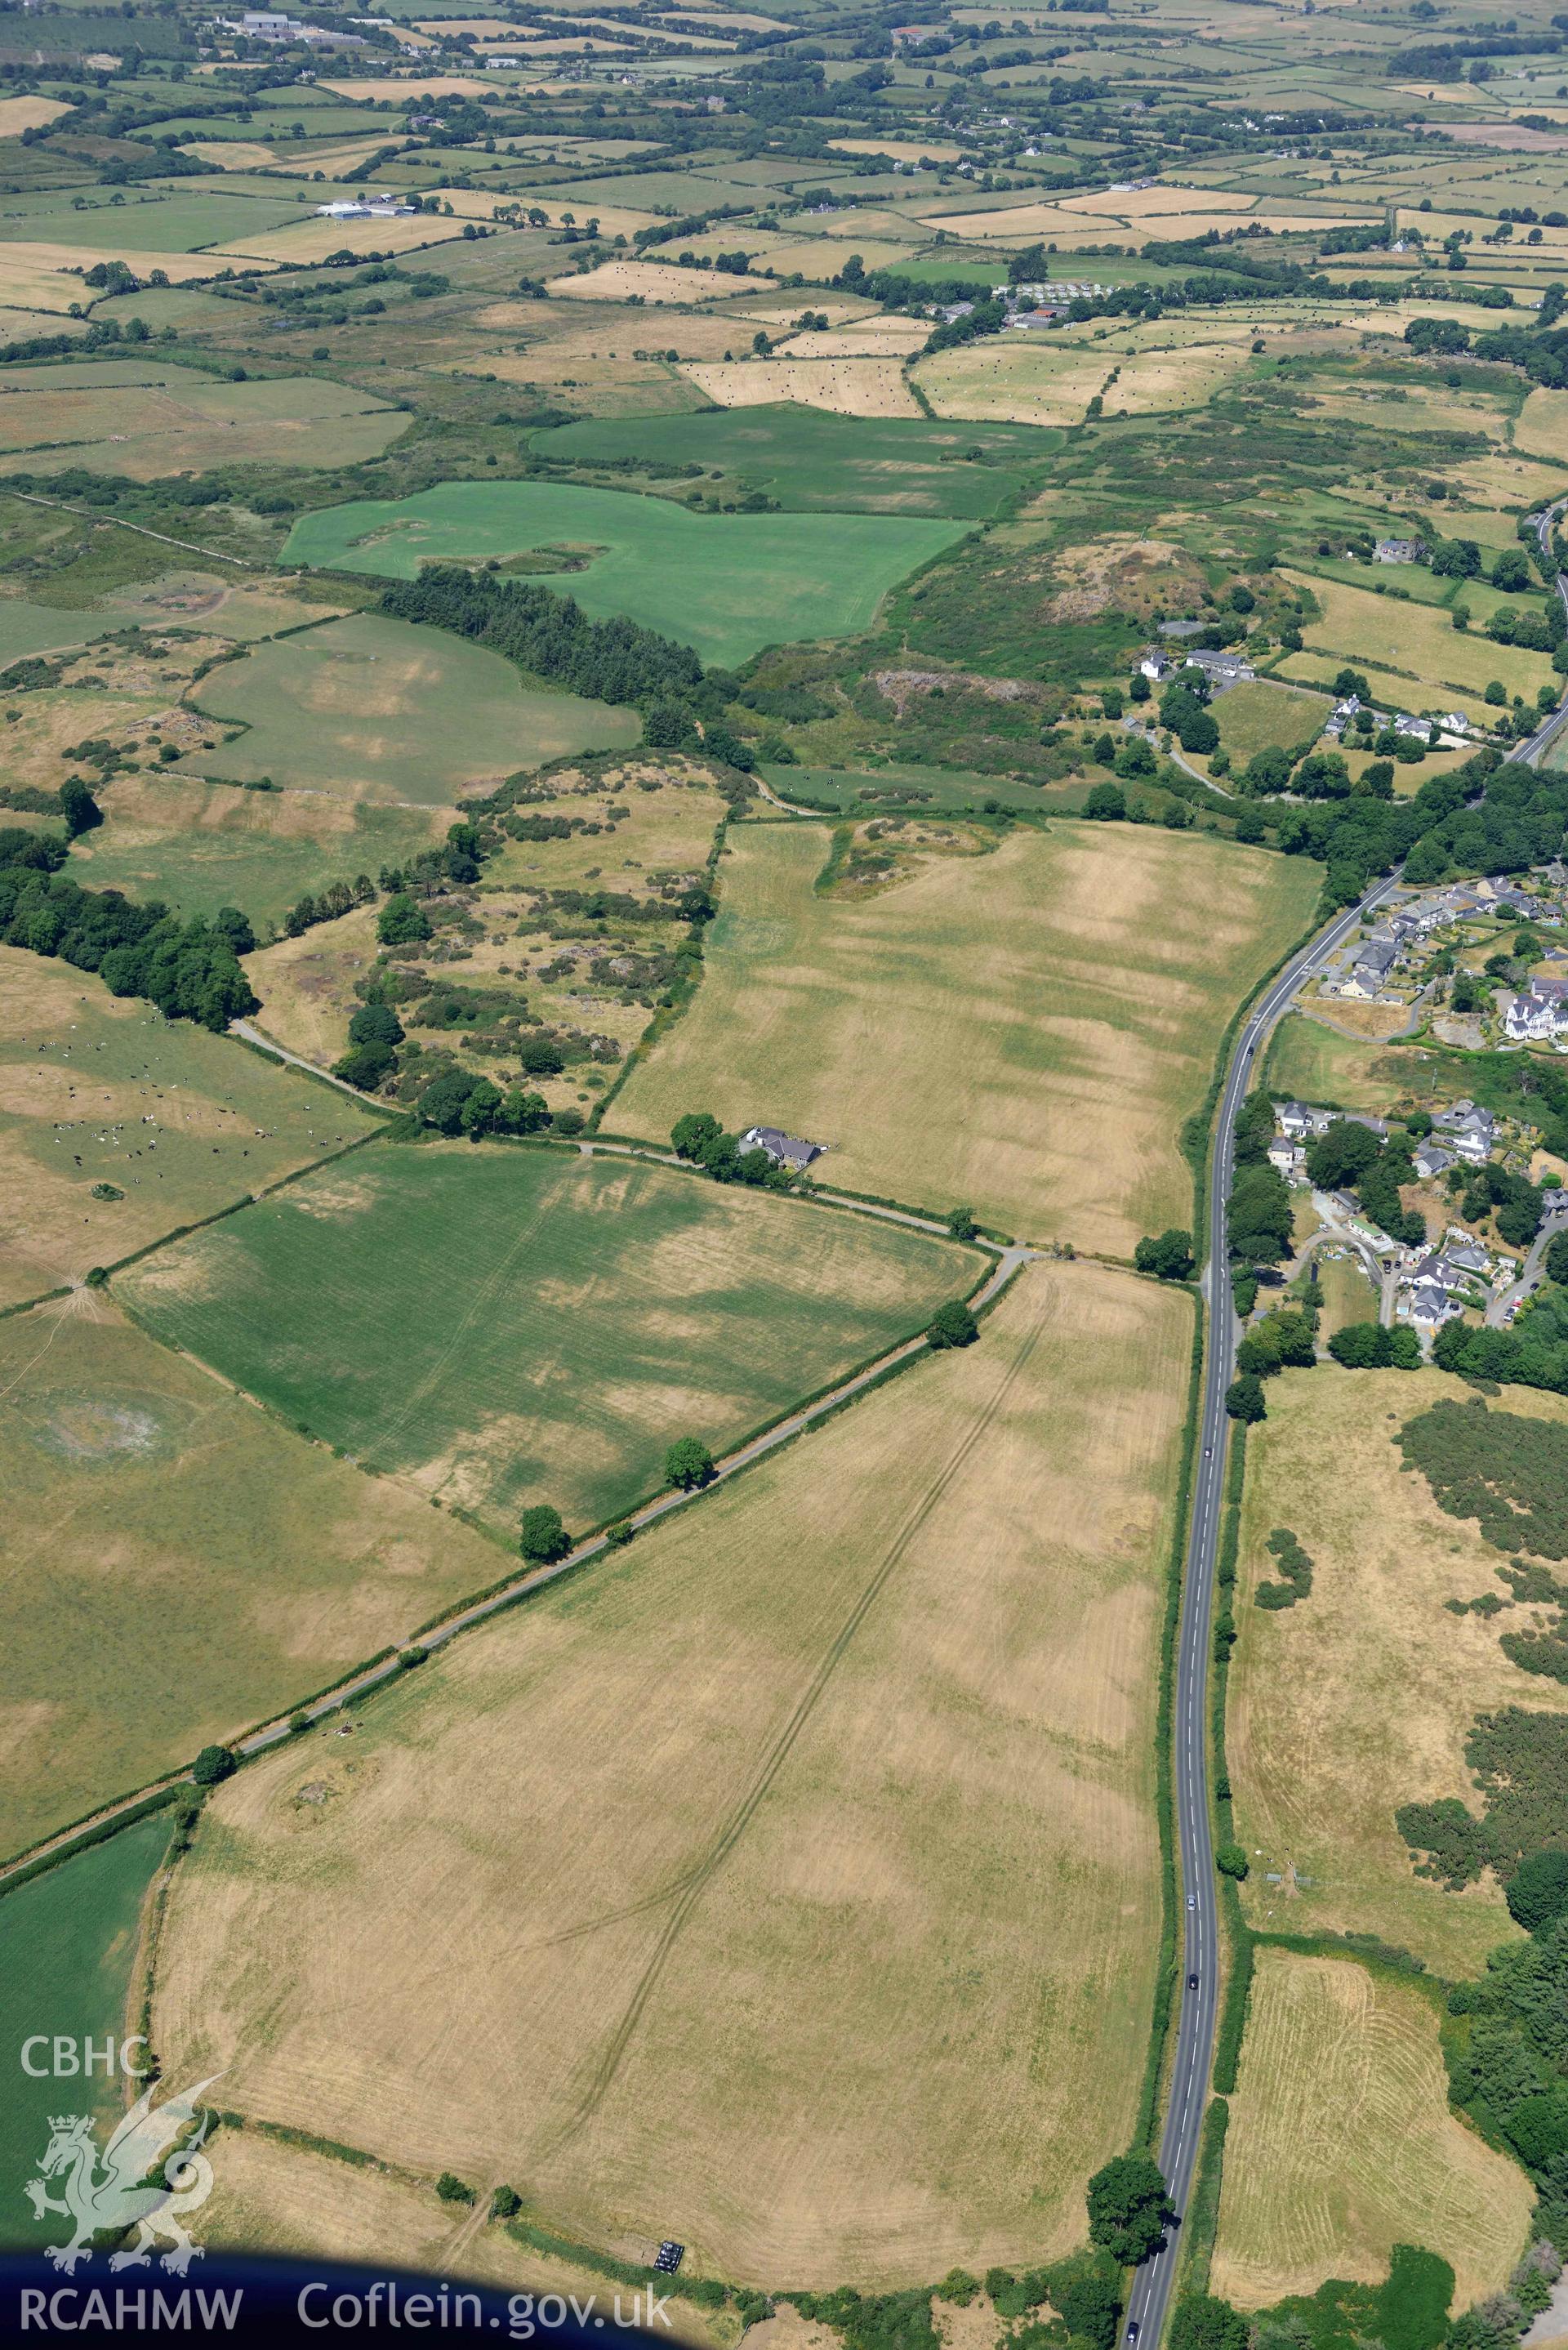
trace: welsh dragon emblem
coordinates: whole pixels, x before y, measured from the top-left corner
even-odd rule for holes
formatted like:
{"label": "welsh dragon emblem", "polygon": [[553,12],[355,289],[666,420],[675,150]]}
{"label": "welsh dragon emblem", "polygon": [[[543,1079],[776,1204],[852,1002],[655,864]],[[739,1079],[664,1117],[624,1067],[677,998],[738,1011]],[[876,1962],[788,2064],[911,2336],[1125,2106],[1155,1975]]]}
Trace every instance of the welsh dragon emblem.
{"label": "welsh dragon emblem", "polygon": [[[187,2145],[175,2145],[193,2120],[202,2093],[218,2074],[153,2108],[154,2085],[150,2086],[113,2130],[100,2158],[89,2115],[51,2116],[50,2138],[38,2165],[38,2175],[24,2186],[37,2219],[54,2211],[71,2220],[73,2231],[68,2242],[46,2247],[47,2258],[63,2272],[73,2274],[78,2262],[91,2259],[91,2239],[99,2233],[136,2229],[135,2241],[109,2255],[109,2270],[145,2265],[161,2240],[171,2245],[160,2257],[162,2268],[182,2276],[192,2259],[203,2256],[181,2221],[205,2203],[214,2181],[211,2164],[201,2149],[210,2126],[210,2115]],[[63,2178],[63,2196],[50,2195],[46,2183]],[[162,2184],[151,2183],[161,2161]]]}

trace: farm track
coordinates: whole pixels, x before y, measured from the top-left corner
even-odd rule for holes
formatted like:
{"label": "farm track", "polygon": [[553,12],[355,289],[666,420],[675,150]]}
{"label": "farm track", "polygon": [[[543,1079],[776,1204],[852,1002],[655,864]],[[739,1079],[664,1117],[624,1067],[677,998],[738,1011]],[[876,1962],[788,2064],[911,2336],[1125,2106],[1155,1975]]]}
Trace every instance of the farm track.
{"label": "farm track", "polygon": [[122,528],[168,546],[197,554],[208,559],[254,570],[272,567],[257,566],[247,559],[219,552],[117,517],[100,515],[71,505],[67,502],[18,490],[10,490],[9,494],[26,502],[54,510],[64,511],[99,525]]}
{"label": "farm track", "polygon": [[838,1666],[916,1535],[991,1428],[1037,1345],[1044,1315],[1040,1315],[995,1390],[906,1513],[884,1555],[854,1603],[784,1728],[772,1745],[746,1791],[719,1831],[704,1857],[686,1875],[629,1909],[606,1915],[551,1939],[575,1940],[622,1919],[654,1910],[673,1898],[677,1904],[649,1957],[579,2106],[551,2145],[552,2153],[570,2142],[592,2116],[613,2085],[636,2029],[685,1925],[705,1888],[741,1840],[816,1710]]}

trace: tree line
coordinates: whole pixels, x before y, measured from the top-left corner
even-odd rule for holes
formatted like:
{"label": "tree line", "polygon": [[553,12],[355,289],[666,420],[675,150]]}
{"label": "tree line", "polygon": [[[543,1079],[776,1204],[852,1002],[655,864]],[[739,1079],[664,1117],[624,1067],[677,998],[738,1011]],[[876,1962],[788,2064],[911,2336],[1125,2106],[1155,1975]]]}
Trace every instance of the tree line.
{"label": "tree line", "polygon": [[66,842],[12,828],[0,833],[0,936],[4,942],[99,973],[115,996],[143,996],[171,1018],[191,1018],[216,1033],[261,1007],[237,960],[255,943],[250,923],[237,909],[223,908],[210,923],[197,917],[183,922],[160,900],[135,905],[117,890],[86,891],[58,870],[67,855]]}
{"label": "tree line", "polygon": [[701,685],[703,672],[699,658],[691,649],[624,618],[591,620],[573,598],[542,588],[453,565],[430,565],[413,580],[390,582],[379,608],[391,617],[440,627],[491,648],[517,665],[587,697],[616,704],[635,704],[648,699],[677,700]]}

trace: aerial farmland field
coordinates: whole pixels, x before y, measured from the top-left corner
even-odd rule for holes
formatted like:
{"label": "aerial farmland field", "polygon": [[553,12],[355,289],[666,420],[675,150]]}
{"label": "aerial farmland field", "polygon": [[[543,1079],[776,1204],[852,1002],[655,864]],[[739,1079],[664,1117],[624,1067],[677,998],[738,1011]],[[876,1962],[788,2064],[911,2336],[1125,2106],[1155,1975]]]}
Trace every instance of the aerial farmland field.
{"label": "aerial farmland field", "polygon": [[589,561],[563,586],[584,609],[597,616],[620,613],[693,644],[706,660],[739,660],[773,640],[843,634],[869,623],[886,589],[964,534],[961,522],[917,516],[867,515],[743,515],[698,517],[663,500],[551,483],[452,484],[394,504],[358,502],[304,515],[294,526],[286,552],[291,560],[343,570],[414,578],[424,562],[503,558],[554,544],[582,547]]}
{"label": "aerial farmland field", "polygon": [[[1458,1894],[1417,1871],[1394,1816],[1402,1804],[1476,1799],[1464,1746],[1476,1715],[1507,1705],[1554,1711],[1568,1704],[1560,1684],[1522,1671],[1501,1652],[1497,1627],[1484,1614],[1454,1614],[1444,1604],[1495,1589],[1498,1555],[1474,1525],[1440,1512],[1423,1478],[1405,1471],[1397,1429],[1440,1397],[1464,1395],[1463,1386],[1435,1370],[1347,1374],[1330,1367],[1283,1375],[1264,1426],[1249,1436],[1237,1616],[1241,1633],[1231,1666],[1227,1747],[1240,1835],[1256,1860],[1242,1898],[1253,1924],[1288,1929],[1373,1932],[1449,1976],[1478,1972],[1487,1952],[1515,1932],[1492,1875]],[[1251,1605],[1251,1589],[1273,1570],[1266,1536],[1279,1525],[1293,1531],[1314,1563],[1313,1592],[1296,1607],[1272,1612]],[[1559,1398],[1512,1389],[1508,1407],[1561,1425],[1568,1415]],[[1267,1881],[1294,1872],[1285,1894]]]}
{"label": "aerial farmland field", "polygon": [[1309,873],[1226,847],[1075,826],[1016,831],[989,856],[930,861],[887,893],[854,899],[815,890],[832,843],[826,826],[769,823],[734,832],[723,865],[723,909],[711,934],[706,981],[695,1003],[636,1066],[607,1114],[609,1128],[660,1139],[687,1109],[708,1109],[727,1122],[760,1116],[829,1146],[823,1180],[946,1210],[962,1201],[1022,1235],[1130,1253],[1133,1241],[1189,1213],[1190,1174],[1178,1149],[1178,1127],[1205,1089],[1217,1026],[1307,921],[1314,886]]}
{"label": "aerial farmland field", "polygon": [[1248,2034],[1228,2138],[1214,2287],[1247,2309],[1314,2290],[1333,2277],[1371,2283],[1385,2277],[1395,2244],[1438,2245],[1458,2275],[1458,2300],[1465,2306],[1504,2282],[1528,2235],[1529,2189],[1518,2168],[1449,2113],[1439,2038],[1440,2009],[1421,1986],[1345,1959],[1305,1956],[1266,1947],[1258,1953]]}
{"label": "aerial farmland field", "polygon": [[171,1022],[144,1001],[109,997],[96,976],[5,946],[0,949],[0,1154],[10,1212],[0,1260],[0,1303],[37,1296],[220,1210],[378,1129],[379,1117],[344,1094],[331,1095],[188,1022]]}
{"label": "aerial farmland field", "polygon": [[[6,1854],[184,1763],[202,1746],[277,1715],[504,1571],[505,1555],[394,1481],[363,1478],[321,1446],[309,1446],[206,1373],[79,1292],[72,1300],[0,1322],[0,1385],[8,1388],[0,1447],[11,1511],[1,1536],[8,1659],[0,1782]],[[58,1673],[60,1644],[68,1638],[78,1659],[67,1682]]]}
{"label": "aerial farmland field", "polygon": [[[231,2105],[470,2178],[517,2175],[566,2231],[650,2230],[675,2207],[709,2272],[904,2283],[953,2262],[1035,2258],[1073,2243],[1085,2177],[1127,2133],[1154,1969],[1158,1882],[1147,1731],[1169,1523],[1168,1477],[1190,1347],[1190,1307],[1106,1268],[1032,1266],[972,1353],[931,1360],[666,1530],[451,1651],[365,1717],[350,1759],[315,1744],[263,1765],[227,1793],[178,1895],[156,2009],[159,2046],[182,2068],[225,2063]],[[427,2029],[431,1987],[453,1946],[464,1948],[469,2031],[437,2048]],[[328,1800],[301,1807],[298,1787],[326,1775]]]}
{"label": "aerial farmland field", "polygon": [[[146,479],[223,463],[293,463],[333,467],[378,455],[408,426],[406,417],[371,395],[309,376],[224,383],[175,364],[85,361],[68,370],[8,372],[0,401],[0,473],[51,472],[76,465]],[[0,244],[0,279],[10,249]]]}
{"label": "aerial farmland field", "polygon": [[118,889],[135,898],[161,899],[185,914],[210,917],[223,906],[242,906],[258,926],[282,920],[289,906],[331,881],[402,863],[440,838],[453,811],[339,798],[320,792],[254,793],[223,783],[167,774],[122,778],[102,795],[106,821],[80,851],[88,885]]}
{"label": "aerial farmland field", "polygon": [[773,410],[705,411],[698,415],[631,419],[611,425],[594,420],[536,433],[531,446],[543,458],[585,465],[639,457],[663,464],[722,467],[746,485],[765,492],[787,510],[903,513],[975,519],[996,512],[1034,466],[1046,463],[1056,436],[1029,429],[945,426],[927,421],[837,421],[821,410],[783,404]]}
{"label": "aerial farmland field", "polygon": [[[1496,643],[1480,634],[1455,631],[1449,612],[1414,602],[1394,601],[1366,589],[1285,573],[1291,587],[1314,591],[1322,608],[1322,619],[1307,621],[1303,631],[1307,647],[1343,660],[1371,664],[1388,671],[1397,694],[1399,679],[1417,707],[1439,702],[1446,687],[1458,687],[1473,698],[1493,679],[1533,700],[1537,688],[1552,680],[1551,663],[1545,655]],[[1305,656],[1295,656],[1291,664],[1293,672],[1301,667]]]}
{"label": "aerial farmland field", "polygon": [[463,792],[488,789],[512,771],[576,752],[623,746],[638,739],[634,715],[567,693],[529,689],[500,656],[439,630],[364,613],[259,645],[243,661],[219,670],[199,688],[199,706],[241,732],[214,750],[192,753],[176,771],[220,782],[252,783],[265,776],[287,788],[441,807]]}
{"label": "aerial farmland field", "polygon": [[[139,1939],[140,1916],[149,1883],[160,1865],[171,1836],[169,1816],[155,1814],[35,1880],[8,1892],[0,1913],[0,2033],[13,2046],[39,2031],[78,2040],[90,2035],[100,2049],[107,2034],[118,2043],[127,2028],[127,2009]],[[27,2077],[19,2064],[0,2121],[0,2246],[38,2248],[47,2241],[47,2229],[28,2212],[22,2189],[48,2135],[49,2114],[60,2105],[59,2087],[48,2074]],[[115,2111],[121,2084],[100,2070],[90,2083],[72,2085],[99,2122]]]}
{"label": "aerial farmland field", "polygon": [[[141,1322],[373,1470],[397,1475],[505,1529],[527,1503],[552,1501],[576,1526],[609,1518],[661,1484],[665,1445],[693,1432],[719,1450],[924,1325],[941,1302],[975,1285],[977,1259],[925,1235],[718,1189],[697,1175],[573,1154],[434,1143],[376,1150],[151,1259],[128,1278],[123,1295]],[[405,1282],[426,1300],[417,1327],[408,1326]],[[404,1269],[390,1287],[376,1273],[389,1263]]]}
{"label": "aerial farmland field", "polygon": [[[52,1908],[53,1926],[0,1941],[0,2075],[36,2013],[149,2031],[167,2094],[217,2073],[193,2295],[254,2254],[388,2274],[462,2283],[526,2296],[496,2326],[569,2350],[538,2295],[639,2309],[680,2350],[1568,2350],[1568,13],[1336,0],[958,0],[912,25],[843,3],[400,1],[387,17],[26,0],[0,25],[0,1929]],[[43,2146],[32,2085],[0,2140],[0,2238]],[[135,1968],[128,1946],[160,1828],[116,1837],[158,1780],[176,1807]],[[1292,1099],[1360,1120],[1303,1164]],[[1386,728],[1324,730],[1360,681]]]}

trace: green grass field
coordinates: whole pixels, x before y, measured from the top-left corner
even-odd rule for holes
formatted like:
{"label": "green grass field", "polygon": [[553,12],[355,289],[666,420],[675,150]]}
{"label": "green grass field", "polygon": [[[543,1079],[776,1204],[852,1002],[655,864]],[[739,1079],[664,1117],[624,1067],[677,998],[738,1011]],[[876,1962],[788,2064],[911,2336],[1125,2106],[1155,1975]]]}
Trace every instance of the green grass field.
{"label": "green grass field", "polygon": [[175,772],[239,784],[269,777],[285,787],[429,806],[449,805],[460,793],[492,786],[510,773],[574,753],[626,746],[640,738],[637,713],[563,693],[524,688],[515,669],[499,656],[441,630],[365,613],[260,645],[243,661],[225,666],[200,683],[194,699],[214,717],[247,730],[213,752],[197,752],[180,764]]}
{"label": "green grass field", "polygon": [[[539,456],[587,466],[627,460],[722,469],[792,510],[867,512],[981,519],[995,514],[1047,460],[1061,436],[1027,427],[943,425],[921,419],[855,420],[792,403],[686,415],[587,421],[534,434],[531,446]],[[970,452],[983,452],[985,463],[971,462]]]}
{"label": "green grass field", "polygon": [[0,1475],[9,1500],[0,1541],[7,1669],[0,1708],[0,1856],[16,1850],[311,1694],[462,1596],[494,1583],[507,1564],[498,1547],[393,1482],[363,1477],[100,1305],[92,1314],[65,1305],[0,1321]]}
{"label": "green grass field", "polygon": [[[14,948],[0,948],[0,1181],[8,1207],[0,1245],[0,1305],[29,1299],[81,1276],[95,1263],[111,1264],[174,1229],[208,1216],[372,1130],[381,1122],[353,1100],[188,1022],[171,1022],[140,999],[111,997],[96,976]],[[110,1184],[119,1196],[103,1201],[92,1196],[96,1185]]]}
{"label": "green grass field", "polygon": [[29,655],[75,648],[89,643],[125,624],[120,615],[94,611],[57,609],[17,598],[0,598],[0,664],[8,664]]}
{"label": "green grass field", "polygon": [[928,1321],[937,1304],[971,1285],[976,1260],[933,1239],[625,1161],[461,1144],[376,1149],[158,1255],[126,1278],[124,1294],[141,1321],[370,1468],[397,1472],[506,1528],[527,1503],[552,1500],[576,1526],[609,1516],[660,1485],[665,1444],[684,1432],[701,1434],[715,1451]]}
{"label": "green grass field", "polygon": [[[36,2220],[23,2190],[49,2139],[49,2116],[62,2110],[88,2110],[100,2121],[122,2107],[123,2082],[99,2070],[89,2078],[32,2077],[21,2065],[22,2044],[35,2034],[93,2040],[99,2051],[111,2034],[118,2048],[129,2027],[126,2014],[143,1898],[170,1840],[168,1816],[154,1814],[0,1898],[0,2042],[8,2054],[6,2094],[0,2115],[0,2244],[35,2250],[67,2240],[70,2224],[56,2213]],[[34,2065],[53,2062],[51,2050],[29,2052]]]}
{"label": "green grass field", "polygon": [[1263,1083],[1275,1094],[1346,1109],[1382,1112],[1399,1098],[1407,1084],[1418,1074],[1421,1065],[1409,1053],[1345,1035],[1303,1014],[1293,1012],[1280,1024],[1269,1045]]}
{"label": "green grass field", "polygon": [[1012,811],[1038,811],[1046,802],[1046,794],[1038,786],[973,772],[891,764],[886,767],[862,770],[780,765],[763,770],[771,788],[784,799],[804,806],[846,813],[920,812],[925,809],[983,811],[988,802]]}
{"label": "green grass field", "polygon": [[1239,769],[1257,752],[1273,745],[1293,750],[1317,735],[1332,707],[1326,700],[1305,692],[1282,690],[1261,681],[1245,681],[1214,700],[1213,712],[1223,746],[1231,753],[1233,763]]}
{"label": "green grass field", "polygon": [[73,853],[72,864],[83,887],[118,889],[135,899],[161,899],[183,914],[209,917],[223,906],[239,906],[249,915],[259,935],[303,895],[389,865],[401,865],[441,837],[450,812],[362,800],[349,803],[302,793],[262,794],[174,775],[150,775],[120,780],[99,795],[106,819]]}
{"label": "green grass field", "polygon": [[693,1005],[633,1071],[608,1115],[618,1130],[661,1138],[683,1110],[706,1108],[731,1124],[759,1118],[831,1146],[823,1180],[944,1210],[964,1201],[1017,1235],[1129,1254],[1137,1235],[1189,1220],[1192,1178],[1178,1147],[1180,1121],[1199,1104],[1228,1012],[1306,924],[1315,880],[1301,865],[1195,837],[1054,821],[1049,833],[1020,827],[992,854],[918,861],[899,886],[866,897],[818,893],[832,839],[827,826],[766,822],[733,831],[720,870],[721,910],[708,935],[704,981]]}
{"label": "green grass field", "polygon": [[267,230],[310,213],[310,203],[295,201],[292,191],[280,182],[282,192],[268,199],[207,193],[136,196],[112,208],[105,199],[76,211],[72,205],[76,191],[61,193],[48,203],[0,222],[0,241],[36,240],[88,246],[96,253],[121,245],[131,251],[182,254]]}
{"label": "green grass field", "polygon": [[398,502],[359,501],[303,515],[291,531],[285,559],[317,567],[411,578],[425,561],[499,559],[553,544],[597,548],[585,570],[561,577],[559,588],[595,617],[620,614],[692,645],[705,660],[738,664],[768,643],[844,635],[869,625],[887,589],[963,535],[962,523],[904,515],[792,514],[697,516],[666,500],[566,484],[452,483]]}

